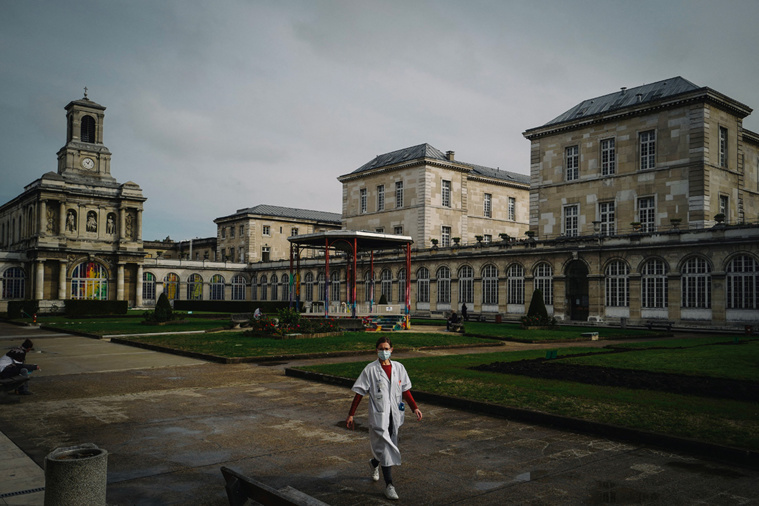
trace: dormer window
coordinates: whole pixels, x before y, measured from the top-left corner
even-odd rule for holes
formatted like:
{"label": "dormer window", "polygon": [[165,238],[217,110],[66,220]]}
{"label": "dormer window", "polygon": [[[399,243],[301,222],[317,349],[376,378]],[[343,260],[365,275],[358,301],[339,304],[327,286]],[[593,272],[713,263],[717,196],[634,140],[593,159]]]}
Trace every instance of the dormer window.
{"label": "dormer window", "polygon": [[95,137],[96,133],[96,124],[94,118],[90,116],[83,116],[81,122],[80,141],[90,143],[95,143],[96,141]]}

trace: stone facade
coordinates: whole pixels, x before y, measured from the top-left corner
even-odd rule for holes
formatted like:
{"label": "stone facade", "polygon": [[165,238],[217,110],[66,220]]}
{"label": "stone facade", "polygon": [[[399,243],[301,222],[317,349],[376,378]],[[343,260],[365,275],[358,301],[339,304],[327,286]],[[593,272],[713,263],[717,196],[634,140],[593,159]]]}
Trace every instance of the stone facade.
{"label": "stone facade", "polygon": [[378,156],[357,170],[337,178],[343,184],[343,228],[410,236],[418,248],[429,247],[433,240],[442,246],[452,245],[457,237],[462,245],[475,243],[477,236],[495,241],[501,233],[520,238],[528,227],[529,186],[527,177],[521,175],[457,161],[452,150],[444,154],[430,145],[424,144]]}

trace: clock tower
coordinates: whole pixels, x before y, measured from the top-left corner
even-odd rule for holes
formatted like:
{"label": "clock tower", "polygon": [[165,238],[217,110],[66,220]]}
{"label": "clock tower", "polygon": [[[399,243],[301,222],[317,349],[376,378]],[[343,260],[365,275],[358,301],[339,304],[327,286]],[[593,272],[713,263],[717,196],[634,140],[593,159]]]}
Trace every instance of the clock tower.
{"label": "clock tower", "polygon": [[110,173],[110,166],[111,152],[103,144],[103,130],[104,112],[106,108],[88,99],[87,94],[87,88],[85,88],[84,98],[72,101],[64,108],[67,112],[67,124],[66,145],[58,151],[58,174],[89,177],[108,180],[114,180]]}

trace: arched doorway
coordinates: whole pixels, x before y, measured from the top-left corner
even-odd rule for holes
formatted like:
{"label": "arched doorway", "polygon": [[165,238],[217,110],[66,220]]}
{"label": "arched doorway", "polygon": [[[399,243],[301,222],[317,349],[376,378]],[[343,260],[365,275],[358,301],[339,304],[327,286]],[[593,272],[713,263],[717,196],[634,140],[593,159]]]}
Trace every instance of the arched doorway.
{"label": "arched doorway", "polygon": [[587,321],[589,314],[589,294],[588,269],[584,262],[578,260],[574,260],[567,266],[566,273],[567,278],[566,289],[570,319],[577,321]]}

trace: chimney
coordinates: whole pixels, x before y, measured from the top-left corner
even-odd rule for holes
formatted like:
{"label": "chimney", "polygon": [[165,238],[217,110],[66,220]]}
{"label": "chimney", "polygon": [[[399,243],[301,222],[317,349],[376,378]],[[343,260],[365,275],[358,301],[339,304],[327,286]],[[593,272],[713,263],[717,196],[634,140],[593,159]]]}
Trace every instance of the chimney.
{"label": "chimney", "polygon": [[625,95],[624,94],[626,93],[626,89],[628,88],[624,87],[621,87],[621,94]]}
{"label": "chimney", "polygon": [[447,151],[446,154],[446,158],[450,161],[454,161],[455,157],[455,151]]}
{"label": "chimney", "polygon": [[638,103],[642,102],[643,96],[643,94],[641,93],[637,93],[636,95],[637,101]]}

